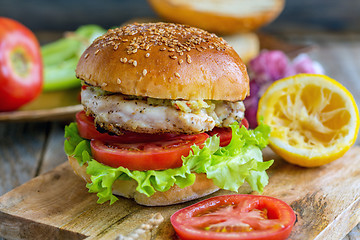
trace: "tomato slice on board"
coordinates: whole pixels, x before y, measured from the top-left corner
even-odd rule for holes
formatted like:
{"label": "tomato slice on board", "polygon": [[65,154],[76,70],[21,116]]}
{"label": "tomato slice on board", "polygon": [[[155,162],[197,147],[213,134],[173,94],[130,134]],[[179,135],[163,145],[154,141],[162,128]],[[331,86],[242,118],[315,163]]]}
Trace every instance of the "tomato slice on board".
{"label": "tomato slice on board", "polygon": [[187,157],[191,150],[191,146],[195,144],[201,146],[209,136],[205,133],[200,134],[192,135],[181,135],[164,141],[148,142],[127,144],[118,142],[108,143],[98,140],[91,140],[91,146],[92,156],[99,162],[109,166],[117,168],[121,166],[133,170],[145,171],[146,170],[160,170],[181,167],[182,165],[181,155]]}
{"label": "tomato slice on board", "polygon": [[295,214],[291,207],[281,200],[269,196],[251,195],[224,195],[210,198],[180,210],[173,214],[170,219],[173,226],[179,237],[184,240],[231,240],[235,239],[254,240],[275,240],[286,239],[290,234],[296,219]]}
{"label": "tomato slice on board", "polygon": [[129,131],[124,131],[124,134],[119,136],[117,135],[110,135],[107,133],[102,133],[97,130],[94,124],[94,118],[86,115],[84,111],[81,111],[76,114],[76,120],[79,133],[81,137],[89,140],[94,139],[100,140],[106,142],[128,143],[147,142],[169,139],[179,135],[177,134],[166,133],[162,134],[151,134],[137,133]]}
{"label": "tomato slice on board", "polygon": [[[211,131],[206,133],[212,136],[216,134],[220,137],[220,146],[222,147],[226,146],[230,143],[232,136],[232,132],[231,128],[220,128],[216,127]],[[241,125],[244,125],[248,130],[249,125],[248,121],[244,117],[241,122]]]}

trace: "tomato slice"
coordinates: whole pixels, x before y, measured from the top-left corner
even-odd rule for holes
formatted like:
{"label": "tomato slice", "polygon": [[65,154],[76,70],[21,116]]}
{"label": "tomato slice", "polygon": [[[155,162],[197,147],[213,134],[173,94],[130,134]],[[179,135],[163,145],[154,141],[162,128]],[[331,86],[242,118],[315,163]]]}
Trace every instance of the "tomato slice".
{"label": "tomato slice", "polygon": [[145,171],[146,170],[161,170],[180,167],[182,166],[182,161],[181,157],[189,154],[191,149],[190,147],[195,144],[201,146],[209,136],[205,133],[193,135],[181,135],[164,141],[160,141],[128,144],[115,142],[111,143],[106,143],[99,140],[91,140],[91,147],[92,155],[97,161],[109,166],[117,168],[121,166],[133,170]]}
{"label": "tomato slice", "polygon": [[[232,136],[232,132],[231,128],[223,128],[215,127],[212,131],[208,132],[207,133],[211,136],[215,135],[216,133],[220,138],[220,146],[222,147],[226,146],[230,143]],[[249,125],[248,121],[244,117],[241,122],[241,125],[244,125],[248,130]]]}
{"label": "tomato slice", "polygon": [[[106,165],[116,168],[122,166],[132,170],[138,170],[142,171],[149,170],[160,170],[172,168],[176,168],[182,166],[182,161],[181,156],[187,156],[191,150],[190,146],[194,144],[201,146],[210,135],[218,134],[220,137],[220,146],[226,146],[231,140],[231,128],[215,128],[212,132],[193,135],[189,135],[181,134],[182,135],[168,133],[162,134],[149,134],[137,133],[125,130],[123,135],[110,135],[107,133],[102,133],[97,130],[94,124],[94,118],[86,115],[84,111],[76,113],[76,120],[80,137],[91,140],[92,155],[98,161]],[[245,121],[244,125],[248,126]]]}
{"label": "tomato slice", "polygon": [[269,196],[251,195],[226,195],[210,198],[180,210],[173,214],[170,220],[176,232],[181,239],[186,240],[228,240],[235,239],[258,240],[275,240],[286,239],[290,234],[296,219],[295,214],[291,207],[281,200]]}
{"label": "tomato slice", "polygon": [[249,123],[247,119],[245,118],[243,118],[241,122],[242,126],[243,124],[245,128],[248,129],[249,127]]}
{"label": "tomato slice", "polygon": [[220,146],[222,147],[226,146],[230,143],[232,136],[232,132],[231,128],[221,128],[215,127],[212,131],[208,132],[207,133],[211,136],[215,135],[216,133],[220,138]]}
{"label": "tomato slice", "polygon": [[94,124],[94,118],[86,115],[84,111],[81,111],[76,114],[76,120],[78,128],[79,134],[82,138],[89,139],[89,140],[94,139],[100,140],[106,142],[129,143],[147,142],[163,140],[169,139],[179,135],[177,134],[166,133],[162,134],[151,134],[137,133],[129,131],[122,131],[125,133],[122,135],[110,135],[107,133],[102,133],[97,130]]}

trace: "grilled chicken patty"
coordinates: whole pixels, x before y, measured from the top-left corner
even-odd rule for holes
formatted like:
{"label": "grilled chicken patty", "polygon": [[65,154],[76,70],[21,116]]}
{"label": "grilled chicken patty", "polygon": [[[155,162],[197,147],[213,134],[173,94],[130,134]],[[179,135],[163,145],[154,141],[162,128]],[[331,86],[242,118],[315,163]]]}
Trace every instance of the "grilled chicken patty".
{"label": "grilled chicken patty", "polygon": [[188,101],[182,100],[172,100],[145,98],[105,92],[96,87],[87,86],[81,93],[81,99],[87,114],[94,116],[96,126],[118,135],[122,135],[122,130],[126,130],[141,133],[181,133],[192,134],[204,132],[212,130],[215,126],[220,127],[227,127],[235,121],[240,122],[243,118],[245,109],[242,101],[235,102],[221,101],[212,101],[192,100]]}

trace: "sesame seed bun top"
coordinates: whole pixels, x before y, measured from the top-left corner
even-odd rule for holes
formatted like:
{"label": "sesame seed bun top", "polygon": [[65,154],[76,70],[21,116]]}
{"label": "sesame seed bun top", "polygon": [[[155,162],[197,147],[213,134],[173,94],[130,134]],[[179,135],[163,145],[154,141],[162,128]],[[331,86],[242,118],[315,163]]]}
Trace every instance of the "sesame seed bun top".
{"label": "sesame seed bun top", "polygon": [[93,86],[98,86],[107,91],[118,92],[128,95],[144,96],[165,99],[184,99],[188,100],[199,99],[225,100],[232,101],[242,100],[249,94],[249,80],[244,63],[234,50],[221,38],[202,30],[188,26],[168,23],[148,23],[146,24],[131,24],[121,28],[111,29],[104,35],[96,39],[82,55],[77,66],[76,73],[78,78]]}

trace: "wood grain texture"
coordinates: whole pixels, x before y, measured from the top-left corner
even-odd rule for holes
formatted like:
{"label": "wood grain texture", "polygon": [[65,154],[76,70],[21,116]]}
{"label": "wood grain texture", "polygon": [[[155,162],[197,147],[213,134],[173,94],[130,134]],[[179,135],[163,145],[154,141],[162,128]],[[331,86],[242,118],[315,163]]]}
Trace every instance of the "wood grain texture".
{"label": "wood grain texture", "polygon": [[[159,212],[164,216],[165,220],[154,233],[153,239],[174,239],[174,232],[168,218],[177,210],[200,200],[166,207],[146,207],[138,205],[131,200],[122,198],[112,206],[105,204],[96,204],[97,195],[88,193],[84,182],[74,174],[66,162],[53,170],[38,177],[11,191],[0,198],[0,235],[11,238],[24,236],[23,228],[31,222],[34,229],[25,237],[30,239],[37,238],[37,231],[35,226],[40,225],[39,229],[54,232],[55,236],[61,236],[67,234],[75,239],[86,237],[90,239],[113,239],[120,233],[126,235],[148,219],[152,214]],[[297,221],[289,239],[342,239],[360,220],[360,185],[360,168],[348,167],[360,165],[360,147],[353,147],[343,158],[322,167],[308,169],[295,166],[283,161],[270,150],[266,149],[264,153],[266,159],[275,159],[275,165],[269,170],[270,180],[269,184],[263,194],[279,198],[290,204],[297,214]],[[240,188],[240,193],[251,193],[249,187],[245,185]],[[211,196],[229,194],[229,191],[219,191]]]}
{"label": "wood grain texture", "polygon": [[[304,168],[286,164],[275,154],[271,157],[275,160],[274,170],[269,173],[270,181],[264,192],[265,195],[275,196],[290,204],[290,205],[297,214],[297,221],[291,235],[291,239],[341,239],[354,227],[360,222],[360,177],[360,168],[353,168],[349,166],[356,166],[360,159],[360,148],[356,147],[349,151],[343,158],[318,168]],[[277,172],[286,173],[285,176]]]}
{"label": "wood grain texture", "polygon": [[47,141],[44,147],[44,152],[41,164],[39,170],[37,174],[41,174],[49,171],[53,169],[63,163],[67,161],[67,157],[65,153],[63,148],[65,139],[64,136],[64,129],[68,122],[54,122],[50,124],[50,126]]}
{"label": "wood grain texture", "polygon": [[0,195],[26,182],[35,176],[37,167],[42,157],[44,147],[47,137],[47,132],[48,124],[40,123],[0,123],[0,140],[1,144],[0,151]]}

